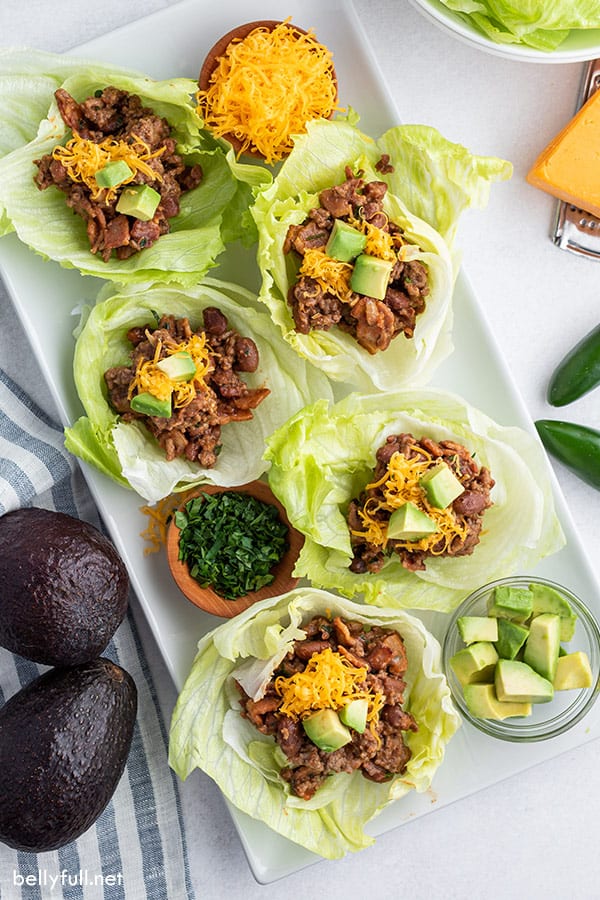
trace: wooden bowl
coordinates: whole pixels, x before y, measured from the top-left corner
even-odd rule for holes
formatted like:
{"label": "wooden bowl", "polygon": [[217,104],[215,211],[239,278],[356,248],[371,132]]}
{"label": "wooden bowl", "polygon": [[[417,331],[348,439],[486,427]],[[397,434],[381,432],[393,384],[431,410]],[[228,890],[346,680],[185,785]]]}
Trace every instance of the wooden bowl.
{"label": "wooden bowl", "polygon": [[304,540],[304,536],[291,526],[284,508],[274,495],[267,484],[261,481],[254,481],[244,485],[232,487],[224,487],[212,485],[204,485],[196,491],[186,494],[185,502],[202,494],[212,494],[228,492],[240,492],[249,494],[260,501],[274,505],[277,509],[281,519],[288,529],[287,539],[288,549],[278,564],[272,569],[274,579],[272,583],[234,600],[229,600],[220,596],[210,587],[203,587],[190,575],[187,563],[178,559],[180,530],[175,523],[173,515],[167,534],[167,556],[170,569],[175,581],[182,592],[193,604],[207,612],[220,617],[231,618],[261,600],[284,593],[296,586],[299,579],[295,578],[291,574]]}
{"label": "wooden bowl", "polygon": [[[242,41],[253,31],[258,28],[263,28],[271,31],[281,24],[281,20],[257,20],[240,25],[228,32],[219,39],[208,52],[201,68],[198,80],[198,86],[201,91],[205,91],[209,89],[211,76],[218,64],[218,60],[223,56],[233,40]],[[235,134],[228,133],[223,136],[232,146],[237,157],[242,149],[242,143]],[[256,149],[251,147],[244,150],[244,154],[261,160],[265,157]],[[302,34],[307,34],[306,30],[290,23],[289,27]],[[337,95],[337,80],[333,70],[333,77],[336,87],[336,97]],[[329,117],[333,116],[333,109]]]}

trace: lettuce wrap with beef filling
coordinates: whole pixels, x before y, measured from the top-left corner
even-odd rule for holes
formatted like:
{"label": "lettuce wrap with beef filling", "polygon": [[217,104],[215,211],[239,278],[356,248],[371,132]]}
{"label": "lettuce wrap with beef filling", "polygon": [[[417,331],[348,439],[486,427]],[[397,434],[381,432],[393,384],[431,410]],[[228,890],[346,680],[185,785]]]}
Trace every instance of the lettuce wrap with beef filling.
{"label": "lettuce wrap with beef filling", "polygon": [[[351,394],[333,406],[321,400],[299,412],[268,439],[265,457],[270,464],[269,477],[271,488],[284,505],[291,523],[306,536],[294,573],[306,577],[318,587],[333,588],[350,597],[361,594],[371,604],[450,611],[474,588],[491,580],[528,569],[563,545],[564,538],[555,512],[548,463],[538,441],[521,428],[502,426],[457,396],[437,389],[406,390],[380,394]],[[442,555],[426,557],[424,569],[411,571],[395,553],[390,554],[379,571],[352,572],[353,550],[348,517],[350,505],[373,480],[376,454],[390,436],[404,433],[438,442],[451,441],[462,446],[479,467],[486,467],[495,483],[491,490],[492,505],[483,512],[481,534],[470,555]]]}
{"label": "lettuce wrap with beef filling", "polygon": [[[179,287],[159,286],[138,292],[133,288],[116,290],[111,285],[105,286],[95,307],[85,311],[74,351],[74,373],[76,388],[86,414],[65,431],[67,449],[124,485],[132,488],[151,503],[173,492],[206,482],[227,486],[243,484],[259,477],[268,467],[262,457],[266,438],[288,418],[317,396],[331,398],[331,389],[325,377],[302,360],[282,341],[279,332],[262,306],[251,293],[236,285],[207,278],[201,285],[183,290]],[[168,462],[164,451],[142,422],[125,422],[109,402],[104,373],[113,368],[131,364],[132,343],[126,337],[131,328],[158,323],[161,316],[187,317],[194,329],[203,328],[203,311],[208,307],[217,308],[234,331],[254,341],[259,355],[258,369],[241,375],[249,388],[267,388],[269,392],[247,421],[232,421],[223,427],[216,465],[208,468],[181,455]]]}
{"label": "lettuce wrap with beef filling", "polygon": [[543,51],[552,51],[561,45],[572,29],[600,29],[600,8],[596,0],[440,0],[444,5],[462,17],[494,42],[507,44],[518,43]]}
{"label": "lettuce wrap with beef filling", "polygon": [[[87,274],[122,283],[173,282],[195,285],[213,264],[227,242],[238,239],[255,240],[254,223],[248,212],[252,187],[262,183],[261,169],[237,163],[232,153],[226,155],[215,139],[205,131],[193,105],[195,82],[181,77],[161,82],[127,70],[83,60],[34,51],[6,51],[0,55],[0,133],[0,235],[14,231],[23,242],[44,257]],[[139,96],[143,105],[168,121],[177,152],[186,166],[200,166],[203,174],[199,185],[181,194],[179,213],[169,219],[169,230],[151,245],[122,260],[113,256],[105,262],[100,253],[92,254],[84,219],[67,206],[65,193],[53,185],[41,191],[33,181],[39,170],[35,163],[72,138],[72,132],[63,121],[54,94],[59,87],[80,103],[110,86]]]}
{"label": "lettuce wrap with beef filling", "polygon": [[[451,350],[452,294],[458,261],[453,245],[458,219],[466,207],[486,205],[492,181],[510,177],[512,165],[497,158],[475,156],[462,146],[447,141],[435,129],[424,126],[396,126],[375,141],[346,121],[319,121],[308,123],[307,134],[296,138],[294,148],[272,183],[259,191],[251,211],[259,231],[258,261],[262,277],[261,299],[267,306],[287,342],[301,355],[333,379],[368,390],[374,387],[386,390],[406,383],[423,384]],[[391,228],[400,249],[365,249],[366,255],[379,255],[416,269],[419,279],[427,278],[423,305],[408,329],[402,328],[401,318],[410,302],[412,273],[395,278],[395,267],[388,283],[388,293],[377,309],[386,323],[384,330],[393,337],[386,348],[373,351],[371,330],[373,299],[356,303],[357,294],[348,294],[347,283],[340,289],[344,297],[340,319],[331,325],[331,280],[319,281],[320,275],[314,276],[327,294],[309,329],[299,323],[289,295],[303,273],[309,257],[288,249],[291,234],[320,204],[322,192],[344,183],[350,173],[367,183],[384,183],[383,211],[376,218],[384,230]],[[354,213],[359,220],[365,211],[353,202]],[[353,334],[355,320],[365,339]],[[342,215],[343,219],[356,227],[354,216]],[[356,259],[345,265],[346,279]],[[321,215],[314,230],[323,232]],[[326,322],[317,323],[323,309]],[[332,304],[340,309],[339,294]],[[396,310],[394,324],[389,309]],[[332,219],[324,224],[328,232]],[[366,308],[366,316],[356,311]]]}
{"label": "lettuce wrap with beef filling", "polygon": [[[314,588],[305,587],[256,604],[202,638],[191,671],[180,694],[172,718],[169,745],[169,763],[180,778],[185,779],[196,767],[206,771],[233,805],[290,840],[325,858],[339,858],[349,851],[358,851],[374,842],[364,827],[384,808],[413,790],[426,791],[444,757],[446,745],[460,724],[440,664],[440,646],[418,619],[404,612],[366,607]],[[404,736],[411,754],[405,771],[380,784],[366,779],[359,771],[331,774],[309,801],[294,795],[279,772],[287,760],[271,736],[262,733],[240,713],[240,693],[235,682],[239,679],[247,695],[260,697],[268,681],[297,641],[306,637],[302,627],[316,615],[362,623],[368,629],[378,626],[399,632],[404,640],[408,667],[403,677],[406,682],[404,707],[419,727]]]}

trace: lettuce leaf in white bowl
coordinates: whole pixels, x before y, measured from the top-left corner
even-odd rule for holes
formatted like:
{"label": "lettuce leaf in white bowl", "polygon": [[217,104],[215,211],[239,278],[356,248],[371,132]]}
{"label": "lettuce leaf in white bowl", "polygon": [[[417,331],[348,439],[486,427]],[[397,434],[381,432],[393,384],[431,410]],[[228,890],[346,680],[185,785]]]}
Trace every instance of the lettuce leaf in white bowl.
{"label": "lettuce leaf in white bowl", "polygon": [[[307,578],[316,586],[334,589],[349,597],[362,594],[366,603],[446,611],[453,610],[470,591],[491,580],[528,569],[564,545],[564,537],[555,511],[548,464],[538,440],[521,428],[502,426],[456,395],[436,389],[404,390],[380,394],[351,394],[333,406],[320,400],[301,411],[267,440],[266,459],[272,464],[269,473],[270,487],[284,505],[292,524],[306,536],[294,573]],[[349,569],[353,554],[347,518],[348,505],[372,479],[376,452],[390,434],[411,433],[416,439],[451,440],[467,448],[480,466],[487,466],[495,483],[491,492],[492,506],[484,512],[482,534],[471,555],[450,557],[428,556],[425,570],[411,571],[403,567],[398,556],[392,553],[378,573],[357,574]]]}
{"label": "lettuce leaf in white bowl", "polygon": [[491,40],[501,44],[524,44],[538,50],[551,52],[559,47],[572,29],[600,29],[600,8],[596,0],[440,0],[447,8],[462,15]]}
{"label": "lettuce leaf in white bowl", "polygon": [[[435,129],[424,126],[395,126],[376,141],[345,120],[309,122],[306,135],[296,137],[294,149],[271,184],[258,191],[251,211],[259,231],[258,261],[262,277],[261,299],[267,306],[287,342],[301,355],[333,379],[368,391],[374,387],[386,390],[402,384],[422,384],[428,381],[436,367],[451,352],[452,296],[458,260],[453,247],[457,223],[462,212],[470,206],[485,206],[492,181],[509,178],[513,167],[507,162],[496,158],[476,156],[463,147],[445,140]],[[402,227],[411,258],[423,264],[428,272],[430,290],[424,311],[418,314],[413,338],[398,334],[386,350],[372,354],[338,326],[303,334],[297,331],[287,297],[296,276],[293,254],[282,252],[289,226],[302,224],[312,209],[319,206],[319,192],[345,181],[347,166],[355,173],[361,172],[365,181],[386,181],[388,189],[383,202],[388,219]],[[389,166],[376,168],[383,155],[389,156]]]}
{"label": "lettuce leaf in white bowl", "polygon": [[[202,284],[185,290],[177,286],[158,286],[142,291],[106,286],[94,308],[87,310],[76,343],[74,357],[74,374],[77,391],[86,413],[65,431],[67,449],[123,485],[131,487],[149,502],[154,502],[177,490],[183,490],[204,482],[227,486],[243,484],[260,477],[268,467],[263,455],[266,438],[288,418],[316,397],[331,397],[331,387],[322,373],[310,367],[282,341],[278,330],[253,294],[236,285],[207,278]],[[130,364],[131,345],[126,336],[130,328],[153,322],[163,314],[189,318],[192,327],[202,327],[202,310],[208,306],[217,307],[226,317],[231,328],[255,341],[261,361],[256,372],[243,374],[248,387],[269,387],[270,393],[253,412],[251,420],[230,423],[223,427],[221,451],[214,468],[205,468],[182,457],[167,461],[163,450],[142,424],[123,422],[108,402],[104,374],[110,367]]]}
{"label": "lettuce leaf in white bowl", "polygon": [[[161,82],[127,70],[73,58],[60,59],[51,54],[32,51],[8,51],[0,55],[0,129],[6,132],[0,143],[0,235],[13,231],[35,252],[68,268],[120,283],[176,282],[195,285],[213,265],[227,242],[240,239],[250,242],[255,239],[254,223],[248,211],[252,189],[268,177],[257,167],[237,163],[205,129],[194,107],[195,82],[181,77]],[[38,170],[35,162],[72,136],[59,112],[53,92],[61,86],[79,102],[110,85],[140,96],[142,103],[167,120],[183,161],[188,165],[200,165],[204,174],[198,187],[181,194],[179,214],[169,220],[170,231],[148,247],[122,261],[113,256],[107,261],[90,251],[85,222],[66,205],[64,193],[53,186],[41,191],[33,181]]]}
{"label": "lettuce leaf in white bowl", "polygon": [[[440,645],[418,619],[402,611],[370,608],[317,589],[305,587],[256,604],[200,639],[197,654],[174,711],[170,730],[169,763],[182,780],[198,767],[210,776],[233,805],[285,837],[323,857],[333,859],[369,846],[374,840],[364,827],[390,803],[401,800],[410,790],[427,791],[445,753],[446,745],[460,725],[440,663]],[[404,639],[408,661],[404,708],[415,717],[419,731],[404,735],[412,754],[404,774],[396,775],[384,783],[369,782],[358,772],[333,774],[309,801],[291,795],[289,786],[278,773],[283,761],[273,738],[263,735],[240,714],[239,693],[233,680],[242,679],[246,692],[259,691],[261,680],[269,677],[297,639],[305,637],[301,629],[315,614],[361,622],[369,628],[376,625],[397,630]]]}

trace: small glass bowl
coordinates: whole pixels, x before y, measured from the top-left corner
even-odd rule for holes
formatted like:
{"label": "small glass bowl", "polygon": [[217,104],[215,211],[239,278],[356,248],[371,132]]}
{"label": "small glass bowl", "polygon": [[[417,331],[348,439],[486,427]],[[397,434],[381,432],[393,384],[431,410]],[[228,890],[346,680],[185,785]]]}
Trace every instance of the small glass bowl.
{"label": "small glass bowl", "polygon": [[[569,590],[558,584],[542,578],[529,576],[519,576],[499,580],[486,584],[468,596],[452,614],[443,643],[443,661],[445,673],[455,702],[465,720],[487,735],[507,741],[524,743],[545,740],[562,734],[582,719],[596,702],[600,688],[600,630],[595,619],[581,600]],[[566,652],[584,651],[588,656],[592,672],[592,686],[583,689],[556,691],[552,702],[532,704],[532,714],[526,717],[513,717],[502,720],[477,718],[471,713],[465,703],[462,687],[450,665],[450,658],[465,645],[456,624],[461,616],[487,616],[487,601],[494,588],[500,584],[525,589],[532,583],[543,584],[556,590],[570,605],[577,618],[574,638],[564,645]]]}

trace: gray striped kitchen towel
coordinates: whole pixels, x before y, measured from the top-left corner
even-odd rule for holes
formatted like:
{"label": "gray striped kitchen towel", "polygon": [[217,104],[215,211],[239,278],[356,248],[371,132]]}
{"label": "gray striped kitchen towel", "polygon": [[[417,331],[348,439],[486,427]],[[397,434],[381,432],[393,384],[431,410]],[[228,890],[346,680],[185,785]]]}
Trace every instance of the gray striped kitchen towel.
{"label": "gray striped kitchen towel", "polygon": [[[134,678],[138,691],[138,716],[127,766],[111,801],[97,821],[82,837],[59,850],[40,854],[17,852],[0,843],[0,899],[5,900],[186,900],[193,899],[177,784],[167,762],[167,740],[151,676],[146,664],[130,611],[104,654],[120,663]],[[95,507],[78,468],[63,447],[63,431],[0,369],[0,515],[18,507],[33,506],[62,511],[101,527]],[[39,674],[44,668],[0,648],[0,703],[4,701]]]}

